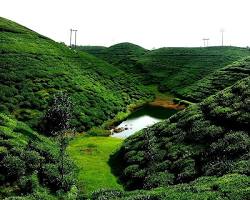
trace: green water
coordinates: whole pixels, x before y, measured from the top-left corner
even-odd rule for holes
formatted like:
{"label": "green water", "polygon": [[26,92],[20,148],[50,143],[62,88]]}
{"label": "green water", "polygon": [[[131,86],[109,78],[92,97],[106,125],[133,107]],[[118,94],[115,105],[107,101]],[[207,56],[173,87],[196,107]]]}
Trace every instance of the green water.
{"label": "green water", "polygon": [[113,134],[112,137],[125,138],[126,138],[144,128],[151,126],[156,123],[168,118],[174,114],[179,111],[172,109],[168,109],[163,107],[147,105],[135,111],[124,121],[119,125],[118,124],[117,128],[123,128],[127,130],[121,131],[123,132]]}

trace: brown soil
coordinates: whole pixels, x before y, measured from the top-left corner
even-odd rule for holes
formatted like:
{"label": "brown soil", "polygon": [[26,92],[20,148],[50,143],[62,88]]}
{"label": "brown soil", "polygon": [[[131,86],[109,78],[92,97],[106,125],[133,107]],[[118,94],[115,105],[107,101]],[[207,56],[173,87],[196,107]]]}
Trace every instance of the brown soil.
{"label": "brown soil", "polygon": [[170,109],[181,110],[185,108],[185,106],[183,105],[175,104],[171,99],[161,98],[156,98],[153,102],[149,103],[150,105],[155,106],[159,106]]}

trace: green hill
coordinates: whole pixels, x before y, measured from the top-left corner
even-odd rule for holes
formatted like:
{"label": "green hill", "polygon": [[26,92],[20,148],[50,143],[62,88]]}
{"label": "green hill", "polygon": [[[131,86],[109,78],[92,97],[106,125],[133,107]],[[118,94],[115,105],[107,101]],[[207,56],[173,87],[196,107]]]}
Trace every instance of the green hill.
{"label": "green hill", "polygon": [[214,95],[207,98],[199,104],[194,104],[183,111],[179,112],[170,118],[153,126],[143,130],[126,140],[118,155],[114,156],[122,161],[123,170],[120,170],[120,177],[128,189],[148,189],[182,183],[187,183],[203,176],[221,176],[231,173],[236,173],[250,175],[249,167],[250,133],[250,109],[249,99],[250,93],[250,78],[249,77],[239,81],[234,85],[223,90]]}
{"label": "green hill", "polygon": [[146,77],[142,80],[149,84],[153,83],[158,84],[161,90],[167,90],[182,96],[185,88],[199,80],[203,78],[210,73],[231,63],[238,60],[243,57],[250,55],[250,51],[246,49],[242,48],[234,47],[208,47],[206,48],[163,48],[152,51],[140,58],[139,63],[144,72],[143,77]]}
{"label": "green hill", "polygon": [[106,50],[104,49],[107,49],[107,47],[101,46],[77,46],[77,49],[83,51],[84,51],[88,53],[96,56],[99,57],[98,55],[102,55],[102,52]]}
{"label": "green hill", "polygon": [[182,97],[190,99],[194,101],[199,101],[202,99],[197,95],[189,94],[199,87],[196,83],[213,72],[226,66],[240,59],[250,55],[249,49],[236,47],[217,47],[195,48],[162,48],[150,51],[141,48],[135,45],[125,43],[123,44],[118,44],[102,50],[90,51],[87,48],[86,51],[109,62],[136,77],[144,84],[156,84],[160,90],[171,92]]}
{"label": "green hill", "polygon": [[182,95],[194,102],[195,101],[201,101],[205,98],[225,88],[246,77],[250,76],[250,57],[248,57],[241,60],[237,61],[232,64],[225,67],[221,68],[206,76],[200,80],[187,87],[182,91]]}
{"label": "green hill", "polygon": [[123,70],[126,72],[130,73],[130,75],[136,76],[140,75],[140,71],[139,70],[138,72],[136,67],[138,59],[146,53],[149,51],[137,45],[130,43],[120,43],[115,45],[114,45],[107,48],[99,47],[82,46],[78,47],[79,50],[87,52],[96,56],[106,61]]}
{"label": "green hill", "polygon": [[53,94],[60,90],[69,94],[75,104],[74,109],[74,118],[71,124],[80,131],[86,130],[95,125],[100,125],[105,121],[112,118],[120,111],[125,111],[127,106],[131,104],[135,104],[152,98],[152,96],[141,84],[119,69],[97,58],[86,53],[75,51],[62,44],[57,43],[22,26],[4,18],[0,18],[0,37],[1,41],[0,46],[0,103],[0,111],[6,113],[11,114],[19,120],[23,121],[34,127],[36,127],[43,115]]}
{"label": "green hill", "polygon": [[[250,156],[250,100],[250,51],[244,48],[232,47],[184,48],[163,48],[150,51],[130,43],[122,43],[110,47],[90,46],[73,49],[52,40],[7,19],[0,18],[0,198],[19,199],[84,199],[84,195],[97,188],[108,185],[113,188],[122,188],[120,182],[124,184],[125,189],[134,191],[122,191],[103,188],[93,193],[91,198],[95,200],[106,199],[145,200],[188,199],[218,199],[235,200],[248,199],[250,192],[249,164]],[[153,95],[145,85],[157,85],[160,90],[173,93],[197,103],[191,105],[168,119],[142,130],[125,140],[120,149],[109,158],[109,154],[120,145],[122,140],[89,136],[102,134],[103,130],[97,127],[115,117],[123,116],[127,109],[153,99]],[[59,145],[55,137],[50,138],[38,133],[45,112],[49,107],[52,97],[60,91],[69,95],[74,105],[73,118],[70,124],[79,131],[85,131],[93,127],[89,135],[76,137],[68,147],[68,151],[78,168],[78,179],[75,172],[76,168],[67,155],[61,161]],[[118,184],[114,175],[118,176],[120,180]],[[65,177],[60,178],[62,169]]]}

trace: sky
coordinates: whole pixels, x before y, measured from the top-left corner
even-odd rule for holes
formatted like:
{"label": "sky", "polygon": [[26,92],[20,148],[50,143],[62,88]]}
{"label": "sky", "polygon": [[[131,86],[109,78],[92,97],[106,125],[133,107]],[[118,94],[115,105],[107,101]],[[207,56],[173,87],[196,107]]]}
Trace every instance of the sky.
{"label": "sky", "polygon": [[56,41],[69,44],[69,36],[71,28],[78,30],[77,35],[77,45],[87,45],[110,46],[117,43],[126,42],[134,43],[148,49],[163,47],[196,47],[203,46],[203,38],[209,38],[209,46],[216,46],[222,44],[221,30],[224,29],[224,45],[241,46],[245,47],[250,45],[250,28],[249,24],[250,16],[250,0],[1,0],[0,5],[0,16],[10,19],[23,25],[41,34],[51,38]]}

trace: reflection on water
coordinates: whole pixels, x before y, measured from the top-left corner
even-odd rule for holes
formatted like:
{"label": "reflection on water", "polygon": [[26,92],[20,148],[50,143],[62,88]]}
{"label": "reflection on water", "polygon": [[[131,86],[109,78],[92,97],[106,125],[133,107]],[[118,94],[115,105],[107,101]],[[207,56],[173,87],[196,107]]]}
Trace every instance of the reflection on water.
{"label": "reflection on water", "polygon": [[121,128],[126,130],[121,131],[123,132],[113,134],[112,137],[124,138],[128,137],[133,134],[144,128],[148,127],[164,119],[166,119],[177,112],[177,110],[154,106],[147,105],[131,114],[127,119],[128,120],[123,121],[117,128]]}

